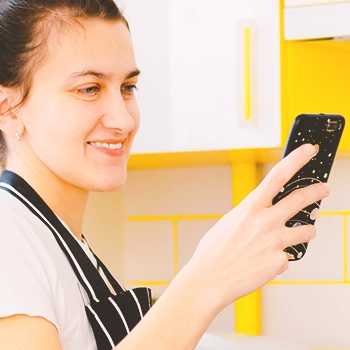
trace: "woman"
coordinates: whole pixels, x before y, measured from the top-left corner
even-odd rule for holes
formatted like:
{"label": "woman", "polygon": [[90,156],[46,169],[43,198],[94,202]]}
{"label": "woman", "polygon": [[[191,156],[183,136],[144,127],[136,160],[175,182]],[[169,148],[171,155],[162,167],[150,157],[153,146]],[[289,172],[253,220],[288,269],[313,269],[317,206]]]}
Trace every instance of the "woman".
{"label": "woman", "polygon": [[0,182],[0,349],[51,350],[134,349],[193,349],[215,316],[230,303],[262,286],[287,268],[288,262],[284,247],[311,240],[315,234],[313,226],[286,228],[285,221],[307,205],[329,195],[327,184],[317,184],[295,192],[274,206],[272,199],[288,179],[314,155],[315,149],[310,145],[303,146],[279,163],[256,189],[237,207],[222,218],[203,238],[193,256],[154,306],[150,309],[150,290],[143,288],[127,291],[111,276],[100,260],[91,253],[82,234],[82,225],[85,206],[90,191],[111,191],[119,188],[126,182],[126,167],[132,143],[139,125],[139,114],[134,93],[139,75],[127,23],[112,0],[0,0],[0,108],[1,154],[4,170]]}

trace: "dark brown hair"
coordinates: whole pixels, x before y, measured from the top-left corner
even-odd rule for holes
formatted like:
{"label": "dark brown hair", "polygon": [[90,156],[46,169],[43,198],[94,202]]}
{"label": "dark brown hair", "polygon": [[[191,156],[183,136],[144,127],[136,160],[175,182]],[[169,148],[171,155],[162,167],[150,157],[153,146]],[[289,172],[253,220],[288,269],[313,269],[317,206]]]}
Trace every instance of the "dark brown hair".
{"label": "dark brown hair", "polygon": [[[57,25],[62,26],[73,20],[96,18],[107,20],[123,20],[128,25],[121,12],[113,0],[0,0],[0,85],[7,87],[18,89],[21,97],[17,107],[26,100],[29,94],[31,85],[31,81],[33,74],[39,65],[45,54],[45,45],[52,29]],[[0,129],[0,168],[5,166],[6,158],[6,144]]]}

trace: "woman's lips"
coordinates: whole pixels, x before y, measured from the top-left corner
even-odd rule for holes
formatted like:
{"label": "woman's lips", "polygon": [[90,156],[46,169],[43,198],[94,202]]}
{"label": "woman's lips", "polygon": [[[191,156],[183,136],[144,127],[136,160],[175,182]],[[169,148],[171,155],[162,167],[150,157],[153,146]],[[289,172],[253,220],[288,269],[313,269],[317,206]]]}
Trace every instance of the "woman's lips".
{"label": "woman's lips", "polygon": [[117,143],[103,142],[87,142],[93,147],[98,148],[102,148],[112,150],[119,150],[123,148],[123,146],[122,142]]}
{"label": "woman's lips", "polygon": [[94,142],[88,142],[88,144],[96,150],[110,156],[120,156],[124,155],[124,143],[122,142],[103,142],[98,141]]}

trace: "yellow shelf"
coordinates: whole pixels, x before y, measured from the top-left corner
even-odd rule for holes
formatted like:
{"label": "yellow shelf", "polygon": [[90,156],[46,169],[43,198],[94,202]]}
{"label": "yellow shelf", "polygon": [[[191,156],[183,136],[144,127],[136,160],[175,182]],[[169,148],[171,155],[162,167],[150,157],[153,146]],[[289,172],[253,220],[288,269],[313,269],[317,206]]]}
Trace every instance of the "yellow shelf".
{"label": "yellow shelf", "polygon": [[[193,152],[173,153],[153,154],[135,155],[131,155],[128,165],[128,169],[150,169],[173,168],[178,168],[210,166],[231,166],[235,164],[249,163],[264,164],[277,162],[281,159],[283,152],[283,148],[277,148],[275,149],[247,149],[224,151],[213,151]],[[336,159],[350,159],[350,150],[339,150]]]}
{"label": "yellow shelf", "polygon": [[242,149],[238,150],[209,151],[193,152],[164,153],[136,155],[131,155],[128,165],[128,169],[142,169],[165,168],[178,168],[189,167],[212,166],[219,166],[237,164],[244,162],[266,163],[280,159],[282,154],[282,149]]}

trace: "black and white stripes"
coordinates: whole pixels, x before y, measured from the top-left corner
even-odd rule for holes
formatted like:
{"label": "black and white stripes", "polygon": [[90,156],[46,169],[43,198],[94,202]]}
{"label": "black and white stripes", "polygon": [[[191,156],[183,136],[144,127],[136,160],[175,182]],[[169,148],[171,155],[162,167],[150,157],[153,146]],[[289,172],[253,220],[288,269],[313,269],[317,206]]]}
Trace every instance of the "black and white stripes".
{"label": "black and white stripes", "polygon": [[151,306],[151,291],[147,288],[137,288],[130,290],[125,290],[124,287],[117,282],[99,258],[95,255],[99,265],[113,288],[117,294],[112,294],[100,274],[79,244],[68,229],[28,183],[23,179],[14,173],[9,171],[4,171],[1,176],[0,183],[0,189],[9,192],[31,211],[33,215],[40,219],[52,233],[60,247],[66,256],[77,278],[85,290],[90,300],[90,304],[85,306],[85,310],[95,337],[98,350],[110,350],[124,338],[130,332],[149,310]]}

